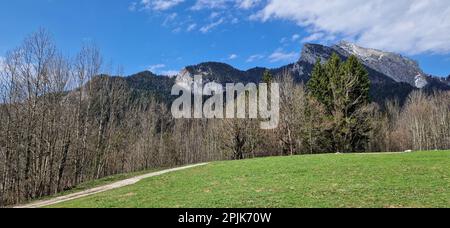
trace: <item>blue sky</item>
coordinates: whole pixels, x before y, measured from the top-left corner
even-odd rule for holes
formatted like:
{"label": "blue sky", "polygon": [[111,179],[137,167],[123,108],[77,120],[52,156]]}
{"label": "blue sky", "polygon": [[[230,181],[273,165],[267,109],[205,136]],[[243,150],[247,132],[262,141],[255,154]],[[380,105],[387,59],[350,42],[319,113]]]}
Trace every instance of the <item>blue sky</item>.
{"label": "blue sky", "polygon": [[[248,69],[256,66],[275,67],[296,61],[299,57],[303,43],[308,42],[327,44],[332,44],[342,39],[352,41],[364,46],[399,52],[417,60],[427,73],[443,76],[450,74],[450,21],[450,4],[445,0],[433,0],[433,4],[423,4],[421,0],[399,0],[395,1],[375,0],[378,4],[358,5],[355,0],[320,0],[314,1],[294,0],[128,0],[0,0],[0,56],[4,55],[6,51],[19,45],[26,35],[40,28],[45,28],[51,32],[59,48],[68,55],[73,55],[85,41],[94,42],[101,48],[106,62],[123,66],[126,74],[130,74],[149,69],[157,73],[172,73],[178,71],[185,66],[207,61],[219,61],[228,63],[240,69]],[[371,20],[364,19],[366,9],[380,13],[371,13]],[[354,5],[346,18],[349,5]]]}

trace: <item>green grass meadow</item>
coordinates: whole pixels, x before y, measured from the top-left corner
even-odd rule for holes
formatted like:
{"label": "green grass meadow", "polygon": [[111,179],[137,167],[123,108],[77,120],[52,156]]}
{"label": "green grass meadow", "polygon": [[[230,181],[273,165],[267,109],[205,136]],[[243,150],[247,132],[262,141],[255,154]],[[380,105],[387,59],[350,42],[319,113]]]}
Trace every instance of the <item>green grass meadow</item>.
{"label": "green grass meadow", "polygon": [[450,207],[450,151],[432,151],[397,154],[337,154],[265,158],[237,161],[216,162],[205,166],[168,174],[144,180],[135,185],[52,206],[59,208],[200,208],[322,208],[346,207],[392,208],[415,207]]}

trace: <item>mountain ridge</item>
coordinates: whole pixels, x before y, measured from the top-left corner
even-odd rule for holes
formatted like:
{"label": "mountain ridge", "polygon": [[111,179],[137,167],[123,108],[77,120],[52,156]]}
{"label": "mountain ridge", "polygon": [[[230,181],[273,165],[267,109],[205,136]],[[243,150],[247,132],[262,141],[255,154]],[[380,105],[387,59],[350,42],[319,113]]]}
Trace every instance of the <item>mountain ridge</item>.
{"label": "mountain ridge", "polygon": [[[427,91],[442,90],[450,90],[450,76],[447,78],[438,78],[424,73],[416,61],[395,53],[382,51],[368,48],[364,48],[348,42],[341,42],[335,45],[329,46],[309,43],[305,44],[302,50],[301,56],[298,61],[278,68],[272,68],[256,67],[245,70],[238,69],[229,64],[218,62],[205,62],[194,65],[186,66],[179,74],[174,77],[168,77],[157,75],[149,71],[144,71],[130,76],[125,79],[131,88],[140,90],[149,91],[153,94],[163,97],[170,97],[171,88],[174,83],[179,82],[185,82],[200,74],[203,78],[204,83],[212,82],[216,82],[220,84],[231,83],[256,83],[260,82],[265,71],[268,70],[274,75],[279,76],[289,73],[297,83],[302,83],[306,84],[310,78],[315,63],[319,59],[323,62],[327,61],[333,53],[337,53],[342,60],[346,60],[349,56],[354,55],[363,63],[369,73],[369,77],[371,82],[371,97],[375,102],[382,103],[388,99],[398,99],[401,101],[405,101],[410,92],[418,89]],[[172,100],[170,98],[162,100]]]}

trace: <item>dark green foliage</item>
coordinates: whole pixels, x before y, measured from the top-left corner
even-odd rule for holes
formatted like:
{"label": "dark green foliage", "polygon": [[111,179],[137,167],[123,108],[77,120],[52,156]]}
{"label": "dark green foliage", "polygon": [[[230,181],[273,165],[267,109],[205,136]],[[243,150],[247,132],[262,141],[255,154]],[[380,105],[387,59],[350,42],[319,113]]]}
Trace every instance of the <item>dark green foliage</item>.
{"label": "dark green foliage", "polygon": [[345,114],[349,114],[353,113],[360,107],[366,105],[370,102],[370,97],[369,93],[370,87],[370,81],[368,75],[368,73],[364,67],[355,56],[351,56],[340,68],[340,73],[336,74],[336,77],[332,77],[334,80],[336,93],[334,95],[334,100],[341,100],[342,108]]}
{"label": "dark green foliage", "polygon": [[169,103],[175,98],[171,94],[171,89],[175,82],[175,78],[164,76],[159,76],[152,73],[153,72],[145,71],[125,78],[126,82],[132,91],[133,97],[135,99],[143,97],[154,97],[157,101]]}
{"label": "dark green foliage", "polygon": [[267,84],[271,84],[273,80],[273,76],[271,72],[268,70],[266,70],[263,75],[262,80],[262,82]]}
{"label": "dark green foliage", "polygon": [[329,113],[331,113],[332,95],[330,85],[330,77],[327,76],[327,72],[325,72],[325,69],[320,60],[318,58],[317,62],[314,67],[312,74],[312,76],[307,85],[307,86],[312,97],[313,97],[318,101],[324,105]]}
{"label": "dark green foliage", "polygon": [[[254,68],[247,71],[242,71],[231,66],[227,64],[215,62],[206,62],[200,64],[186,67],[186,70],[193,75],[203,75],[203,80],[208,81],[214,81],[221,84],[228,83],[248,83],[252,82],[255,83],[260,81],[263,75],[266,70],[265,68]],[[206,75],[202,74],[206,72],[208,73]]]}
{"label": "dark green foliage", "polygon": [[332,122],[332,127],[327,136],[332,138],[330,147],[335,151],[340,152],[347,152],[364,151],[368,140],[368,133],[370,130],[370,123],[367,116],[369,109],[366,108],[370,101],[370,82],[368,72],[355,56],[351,56],[343,63],[337,54],[333,54],[329,61],[323,65],[319,60],[312,71],[312,77],[308,85],[309,94],[318,101],[325,107],[328,117]]}

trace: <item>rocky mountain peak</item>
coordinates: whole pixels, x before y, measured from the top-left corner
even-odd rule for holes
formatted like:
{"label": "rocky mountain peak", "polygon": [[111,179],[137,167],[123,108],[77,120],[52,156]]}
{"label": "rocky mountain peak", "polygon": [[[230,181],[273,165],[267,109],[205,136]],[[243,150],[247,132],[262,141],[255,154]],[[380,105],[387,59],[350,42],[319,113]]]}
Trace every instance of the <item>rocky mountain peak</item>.
{"label": "rocky mountain peak", "polygon": [[329,47],[317,44],[314,44],[308,43],[303,46],[301,57],[299,61],[300,62],[308,63],[313,65],[316,63],[317,59],[319,59],[323,62],[325,62],[330,58],[334,51]]}
{"label": "rocky mountain peak", "polygon": [[390,77],[398,82],[405,82],[417,88],[423,88],[428,85],[428,77],[421,69],[419,65],[416,61],[395,53],[382,51],[380,50],[362,47],[350,42],[343,41],[332,47],[333,49],[346,56],[353,55],[357,57],[367,66]]}
{"label": "rocky mountain peak", "polygon": [[184,69],[180,71],[180,72],[176,77],[176,82],[184,82],[191,81],[194,77],[194,76],[191,72],[190,73],[188,69],[184,68]]}
{"label": "rocky mountain peak", "polygon": [[354,55],[361,58],[361,59],[379,61],[383,59],[383,58],[391,55],[395,55],[392,53],[384,52],[379,50],[361,47],[353,43],[345,41],[341,41],[341,42],[334,46],[344,50],[348,53],[352,55]]}
{"label": "rocky mountain peak", "polygon": [[424,73],[420,68],[417,62],[399,54],[369,48],[365,48],[353,43],[343,41],[333,46],[328,46],[317,44],[305,44],[299,61],[279,68],[271,69],[258,67],[247,70],[243,70],[237,69],[227,64],[218,62],[206,62],[195,65],[185,67],[176,77],[176,82],[189,87],[188,83],[196,76],[200,74],[203,78],[203,83],[214,82],[221,84],[230,83],[256,83],[260,82],[265,71],[270,70],[273,75],[282,76],[287,73],[293,76],[296,82],[306,83],[309,79],[313,70],[314,65],[319,58],[324,63],[330,58],[333,53],[337,54],[344,60],[354,54],[365,65],[372,83],[372,96],[377,100],[382,102],[386,98],[393,98],[398,97],[405,98],[409,92],[416,88],[433,89],[450,89],[450,78],[435,78]]}

